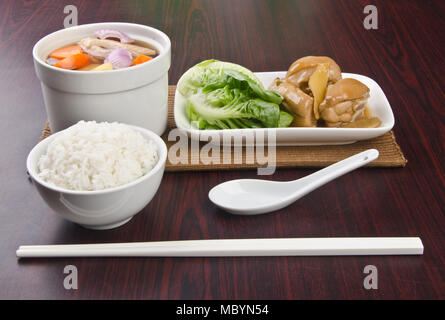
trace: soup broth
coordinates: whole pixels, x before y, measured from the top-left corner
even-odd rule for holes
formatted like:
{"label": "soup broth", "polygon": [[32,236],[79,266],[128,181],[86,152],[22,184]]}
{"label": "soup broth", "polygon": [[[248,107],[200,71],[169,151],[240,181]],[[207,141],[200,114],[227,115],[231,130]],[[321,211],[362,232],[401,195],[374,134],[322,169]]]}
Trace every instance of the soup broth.
{"label": "soup broth", "polygon": [[82,71],[108,71],[130,67],[144,63],[153,59],[158,55],[156,48],[152,45],[144,41],[131,38],[118,30],[106,30],[99,30],[91,37],[84,38],[75,43],[70,44],[55,50],[46,58],[46,62],[50,65],[64,69]]}

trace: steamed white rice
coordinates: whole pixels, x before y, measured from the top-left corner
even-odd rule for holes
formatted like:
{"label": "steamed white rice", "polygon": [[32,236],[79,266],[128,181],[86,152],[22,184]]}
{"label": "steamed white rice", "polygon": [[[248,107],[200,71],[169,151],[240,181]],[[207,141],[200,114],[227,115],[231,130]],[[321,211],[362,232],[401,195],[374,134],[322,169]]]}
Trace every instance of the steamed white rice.
{"label": "steamed white rice", "polygon": [[131,182],[146,174],[155,166],[159,159],[157,147],[153,141],[145,139],[141,133],[123,124],[115,123],[97,123],[93,121],[81,121],[61,134],[49,144],[46,154],[41,157],[38,162],[38,176],[45,181],[59,187],[72,190],[81,190],[85,191],[98,190],[115,187]]}

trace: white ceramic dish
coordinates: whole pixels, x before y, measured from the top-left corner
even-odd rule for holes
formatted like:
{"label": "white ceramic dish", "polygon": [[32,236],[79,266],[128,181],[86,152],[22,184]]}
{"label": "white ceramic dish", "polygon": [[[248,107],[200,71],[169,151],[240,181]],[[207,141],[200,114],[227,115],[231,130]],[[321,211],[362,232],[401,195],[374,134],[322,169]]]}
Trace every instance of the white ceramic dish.
{"label": "white ceramic dish", "polygon": [[[362,82],[370,88],[370,96],[369,103],[372,115],[380,118],[382,122],[381,126],[377,128],[307,128],[297,127],[265,129],[237,129],[215,130],[198,130],[191,127],[190,123],[185,114],[185,99],[177,90],[175,94],[174,115],[176,125],[181,131],[193,139],[215,143],[230,144],[234,145],[245,144],[245,137],[252,133],[257,139],[255,143],[267,142],[267,136],[269,140],[275,136],[277,145],[334,145],[349,144],[361,140],[366,140],[380,136],[391,130],[395,122],[393,113],[389,103],[383,91],[375,81],[368,77],[361,75],[349,73],[342,73],[343,78],[353,78]],[[283,78],[287,72],[263,72],[255,74],[263,84],[267,88],[276,77]]]}
{"label": "white ceramic dish", "polygon": [[29,154],[27,160],[27,169],[39,193],[49,207],[66,219],[91,229],[109,229],[117,227],[126,223],[136,214],[142,210],[151,200],[157,191],[163,176],[167,154],[167,149],[165,144],[161,138],[153,132],[140,127],[130,126],[132,128],[139,131],[146,139],[151,140],[158,146],[159,158],[158,162],[152,170],[141,178],[127,184],[113,188],[94,191],[76,191],[64,189],[51,185],[39,178],[37,174],[38,170],[37,166],[38,160],[46,151],[48,146],[55,137],[63,132],[63,130],[50,136],[42,141],[33,148]]}
{"label": "white ceramic dish", "polygon": [[[168,72],[171,61],[171,43],[167,35],[156,29],[142,25],[127,23],[96,23],[76,26],[54,32],[46,36],[37,42],[33,49],[33,56],[36,73],[41,82],[43,96],[51,130],[55,132],[62,130],[82,120],[91,120],[112,122],[116,121],[146,128],[160,135],[165,131],[168,112]],[[122,69],[109,71],[84,71],[66,70],[48,65],[45,61],[46,57],[55,49],[74,43],[85,37],[91,37],[98,29],[116,29],[126,33],[136,39],[149,43],[156,48],[158,55],[153,59],[140,65]]]}

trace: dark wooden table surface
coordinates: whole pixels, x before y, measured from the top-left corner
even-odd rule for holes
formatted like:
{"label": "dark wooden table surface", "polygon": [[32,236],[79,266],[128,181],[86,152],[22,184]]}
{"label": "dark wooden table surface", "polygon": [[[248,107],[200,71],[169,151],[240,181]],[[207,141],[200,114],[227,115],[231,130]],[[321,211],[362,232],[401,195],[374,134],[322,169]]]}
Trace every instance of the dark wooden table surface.
{"label": "dark wooden table surface", "polygon": [[[407,167],[395,169],[361,169],[325,186],[289,207],[272,214],[254,217],[233,216],[216,209],[206,197],[211,186],[229,179],[255,177],[256,171],[166,173],[159,191],[150,204],[127,225],[110,231],[90,231],[63,220],[45,205],[27,178],[25,167],[25,157],[37,142],[46,117],[40,86],[34,72],[31,51],[33,44],[47,34],[63,27],[64,1],[30,1],[0,0],[0,298],[64,299],[69,298],[136,299],[382,299],[445,298],[444,140],[445,60],[445,1],[325,0],[321,1],[227,1],[68,1],[78,7],[79,24],[106,21],[124,21],[150,25],[166,32],[172,40],[172,64],[169,75],[169,84],[175,84],[183,72],[202,59],[213,58],[239,63],[255,71],[285,70],[296,58],[307,55],[327,55],[335,59],[344,71],[367,75],[379,83],[390,101],[396,118],[395,132],[399,143],[409,161]],[[331,236],[421,236],[425,247],[424,256],[362,257],[141,258],[47,259],[16,260],[15,251],[19,245],[222,238],[281,237],[326,237]],[[378,30],[365,30],[363,9],[368,3],[378,7]],[[363,286],[365,265],[375,265],[378,269],[378,290],[365,290]],[[78,267],[78,290],[65,290],[63,268],[69,264]],[[312,169],[278,170],[270,179],[285,180],[298,178],[310,173]]]}

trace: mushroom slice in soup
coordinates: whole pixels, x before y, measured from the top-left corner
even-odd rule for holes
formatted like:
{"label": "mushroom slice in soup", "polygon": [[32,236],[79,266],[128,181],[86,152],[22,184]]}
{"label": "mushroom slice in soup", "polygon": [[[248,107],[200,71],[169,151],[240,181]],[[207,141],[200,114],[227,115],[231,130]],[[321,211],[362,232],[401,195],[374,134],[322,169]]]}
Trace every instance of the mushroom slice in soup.
{"label": "mushroom slice in soup", "polygon": [[120,48],[127,50],[131,53],[133,59],[137,57],[142,54],[148,56],[152,56],[156,55],[156,51],[152,49],[136,45],[135,44],[123,43],[117,41],[105,39],[85,38],[79,41],[79,45],[85,52],[89,54],[97,57],[106,58],[111,51],[115,49]]}

